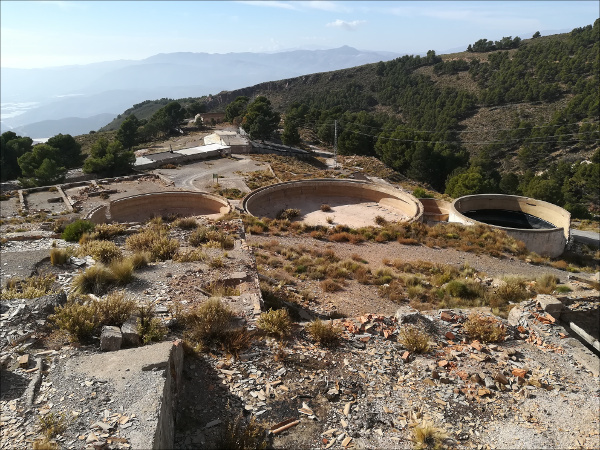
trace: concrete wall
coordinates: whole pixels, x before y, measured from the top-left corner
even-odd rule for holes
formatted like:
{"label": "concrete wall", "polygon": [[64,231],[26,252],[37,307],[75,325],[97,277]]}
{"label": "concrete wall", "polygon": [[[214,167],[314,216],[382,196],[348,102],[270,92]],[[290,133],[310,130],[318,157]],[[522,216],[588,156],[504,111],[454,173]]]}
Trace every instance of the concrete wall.
{"label": "concrete wall", "polygon": [[563,252],[570,235],[570,213],[562,208],[550,203],[526,197],[495,194],[464,196],[454,201],[450,210],[449,221],[467,224],[474,224],[481,223],[463,215],[462,212],[473,210],[489,209],[519,211],[538,217],[554,225],[555,229],[541,229],[535,230],[492,226],[506,231],[513,238],[523,241],[529,250],[544,256],[553,257],[560,256]]}
{"label": "concrete wall", "polygon": [[86,218],[94,223],[104,223],[109,221],[122,222],[138,222],[147,220],[155,216],[160,216],[172,214],[179,214],[183,216],[225,214],[230,211],[230,206],[226,199],[211,194],[186,191],[167,191],[135,195],[111,201],[109,205],[92,210]]}
{"label": "concrete wall", "polygon": [[333,196],[357,198],[361,200],[372,201],[400,210],[413,221],[422,221],[423,208],[420,202],[411,195],[391,187],[384,186],[362,181],[357,181],[333,179],[316,179],[314,180],[304,180],[281,183],[265,187],[254,191],[244,198],[243,207],[250,214],[261,209],[261,205],[271,204],[286,199],[313,197],[329,197]]}
{"label": "concrete wall", "polygon": [[435,221],[448,221],[451,207],[451,203],[441,200],[430,198],[419,198],[418,200],[421,202],[424,208],[424,220]]}

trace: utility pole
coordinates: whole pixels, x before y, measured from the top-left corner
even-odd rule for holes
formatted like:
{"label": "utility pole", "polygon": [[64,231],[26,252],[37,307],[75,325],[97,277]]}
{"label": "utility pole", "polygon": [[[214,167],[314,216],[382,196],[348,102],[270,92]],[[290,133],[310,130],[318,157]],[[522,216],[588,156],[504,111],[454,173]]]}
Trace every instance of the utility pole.
{"label": "utility pole", "polygon": [[334,168],[336,168],[338,167],[337,160],[337,120],[335,120],[334,123]]}

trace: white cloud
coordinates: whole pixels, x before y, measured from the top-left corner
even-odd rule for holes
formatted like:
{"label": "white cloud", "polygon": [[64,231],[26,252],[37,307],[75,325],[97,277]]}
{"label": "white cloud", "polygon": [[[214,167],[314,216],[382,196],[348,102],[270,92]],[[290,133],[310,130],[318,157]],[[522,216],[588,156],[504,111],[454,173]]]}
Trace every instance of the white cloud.
{"label": "white cloud", "polygon": [[353,31],[357,29],[357,27],[366,22],[366,21],[362,20],[346,21],[338,19],[333,22],[327,23],[326,26],[328,27],[332,27],[341,28],[348,31]]}
{"label": "white cloud", "polygon": [[339,2],[315,0],[307,1],[297,2],[297,3],[305,7],[324,11],[335,12],[351,12],[351,9],[343,5]]}
{"label": "white cloud", "polygon": [[255,1],[249,0],[251,1],[238,1],[238,3],[244,4],[252,6],[271,7],[275,8],[293,10],[298,10],[292,3],[279,1]]}

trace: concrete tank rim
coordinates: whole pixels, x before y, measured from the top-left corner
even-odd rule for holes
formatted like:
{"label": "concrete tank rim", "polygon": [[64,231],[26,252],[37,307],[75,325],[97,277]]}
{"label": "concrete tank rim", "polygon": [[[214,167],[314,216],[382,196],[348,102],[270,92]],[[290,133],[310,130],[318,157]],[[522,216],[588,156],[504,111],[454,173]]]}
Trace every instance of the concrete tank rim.
{"label": "concrete tank rim", "polygon": [[392,185],[388,186],[381,186],[371,181],[333,178],[315,178],[311,179],[306,179],[286,181],[265,186],[256,189],[247,194],[242,200],[241,203],[242,209],[248,214],[256,218],[247,208],[247,202],[258,193],[269,189],[275,187],[313,182],[338,183],[351,183],[359,185],[378,187],[388,189],[397,190],[404,195],[408,196],[415,204],[418,211],[414,216],[410,218],[409,222],[421,221],[424,213],[424,206],[418,199],[408,192],[401,191],[396,187]]}
{"label": "concrete tank rim", "polygon": [[214,200],[220,203],[228,208],[227,212],[222,214],[227,214],[231,212],[233,208],[229,200],[224,197],[208,192],[203,191],[177,190],[169,190],[167,191],[158,191],[136,194],[112,200],[107,203],[95,207],[85,215],[84,219],[88,220],[92,217],[94,213],[102,209],[110,209],[110,206],[116,203],[136,198],[145,197],[153,195],[176,194],[191,194],[195,196],[200,196]]}
{"label": "concrete tank rim", "polygon": [[[451,204],[451,213],[454,213],[462,219],[466,221],[469,221],[475,224],[480,224],[490,226],[501,230],[508,231],[512,230],[521,231],[529,233],[541,234],[546,233],[552,233],[560,230],[564,231],[564,227],[556,227],[545,229],[531,229],[499,226],[490,224],[472,219],[462,214],[456,207],[456,203],[460,200],[486,196],[486,197],[495,196],[505,198],[507,197],[516,199],[527,200],[532,200],[541,203],[542,206],[549,205],[554,208],[560,208],[570,215],[567,210],[549,202],[544,201],[529,197],[515,195],[499,194],[474,194],[472,195],[463,196],[454,200]],[[534,216],[540,219],[545,220],[542,217]],[[553,225],[553,223],[549,222]]]}

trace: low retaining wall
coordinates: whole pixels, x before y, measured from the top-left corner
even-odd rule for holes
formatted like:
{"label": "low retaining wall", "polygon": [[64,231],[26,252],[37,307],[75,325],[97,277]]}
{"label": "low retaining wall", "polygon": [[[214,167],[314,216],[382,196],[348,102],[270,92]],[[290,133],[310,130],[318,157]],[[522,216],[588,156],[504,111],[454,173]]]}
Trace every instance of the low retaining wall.
{"label": "low retaining wall", "polygon": [[449,202],[432,198],[419,198],[418,200],[422,203],[424,210],[424,220],[435,221],[435,222],[448,221],[449,219],[450,210],[452,206]]}
{"label": "low retaining wall", "polygon": [[570,213],[559,206],[546,202],[526,197],[495,194],[464,196],[454,201],[450,209],[449,222],[457,222],[465,224],[476,224],[483,223],[470,218],[462,214],[462,212],[477,210],[498,210],[519,211],[539,218],[556,226],[551,229],[526,229],[505,227],[490,225],[495,228],[501,229],[514,238],[523,241],[529,250],[537,253],[543,256],[556,257],[562,254],[570,236]]}
{"label": "low retaining wall", "polygon": [[243,199],[243,208],[251,215],[264,215],[265,210],[271,208],[272,205],[288,199],[292,203],[294,198],[303,199],[309,197],[351,197],[360,200],[372,201],[399,210],[408,217],[408,221],[422,221],[423,207],[419,201],[411,195],[394,188],[375,184],[368,182],[353,180],[325,179],[315,179],[313,180],[303,180],[280,183],[255,190]]}
{"label": "low retaining wall", "polygon": [[86,219],[97,224],[111,221],[118,222],[139,222],[147,220],[155,216],[162,216],[172,214],[179,214],[183,216],[222,214],[228,213],[231,208],[227,200],[218,196],[206,193],[186,191],[167,191],[161,192],[149,193],[126,197],[112,201],[107,205],[96,208],[86,215]]}

